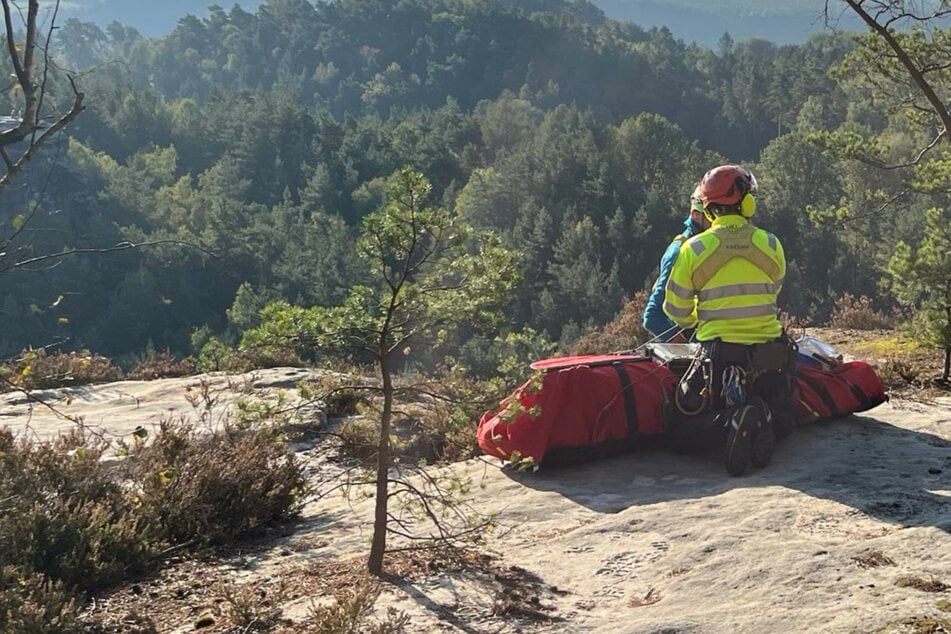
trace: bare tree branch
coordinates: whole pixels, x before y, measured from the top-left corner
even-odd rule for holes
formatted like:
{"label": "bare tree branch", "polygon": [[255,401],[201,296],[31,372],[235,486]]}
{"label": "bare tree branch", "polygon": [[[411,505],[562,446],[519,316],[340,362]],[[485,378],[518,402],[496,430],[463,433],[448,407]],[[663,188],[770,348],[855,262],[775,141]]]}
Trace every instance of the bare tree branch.
{"label": "bare tree branch", "polygon": [[43,262],[54,261],[70,256],[84,254],[99,254],[116,252],[139,248],[171,244],[197,249],[212,257],[218,256],[193,244],[177,240],[157,240],[138,243],[126,242],[121,242],[111,247],[99,248],[72,248],[56,253],[41,255],[4,265],[0,264],[0,272],[21,268]]}
{"label": "bare tree branch", "polygon": [[[68,77],[74,96],[72,107],[52,125],[37,137],[41,119],[41,108],[46,89],[49,64],[47,51],[59,8],[59,0],[55,2],[52,17],[46,39],[47,46],[44,50],[44,60],[41,85],[34,82],[35,52],[37,48],[37,18],[39,10],[39,0],[29,0],[26,15],[24,19],[25,39],[21,47],[17,44],[10,0],[0,0],[3,11],[7,50],[23,99],[18,126],[0,133],[0,151],[6,171],[0,181],[0,193],[6,188],[23,168],[36,154],[39,148],[62,129],[84,110],[84,93],[78,90],[72,77]],[[8,148],[30,137],[27,148],[15,159],[10,157]],[[20,10],[14,2],[13,7]]]}
{"label": "bare tree branch", "polygon": [[910,193],[907,189],[894,194],[880,205],[874,209],[866,212],[846,217],[841,219],[834,224],[843,225],[858,220],[862,220],[871,217],[878,217],[883,211],[896,202]]}
{"label": "bare tree branch", "polygon": [[[887,21],[882,25],[878,20],[884,15],[894,15],[891,11],[902,4],[876,2],[870,3],[879,9],[874,17],[864,8],[865,0],[844,0],[849,7],[858,15],[860,19],[890,47],[898,60],[908,73],[914,83],[927,99],[932,108],[935,115],[940,119],[943,129],[941,135],[946,137],[951,129],[951,114],[928,80],[923,74],[921,69],[914,61],[895,36],[890,27],[894,19]],[[905,14],[905,10],[898,13]]]}
{"label": "bare tree branch", "polygon": [[[86,108],[83,104],[84,96],[83,92],[78,92],[71,76],[69,80],[74,90],[74,102],[72,108],[55,123],[44,131],[38,138],[33,141],[17,161],[11,166],[0,180],[0,193],[5,189],[22,169],[24,165],[32,159],[41,145],[62,129]],[[37,129],[34,124],[33,129]]]}
{"label": "bare tree branch", "polygon": [[908,162],[897,164],[888,164],[869,157],[854,157],[860,161],[883,170],[893,170],[911,167],[918,165],[927,153],[936,146],[939,141],[945,134],[945,130],[941,130],[930,143],[919,151],[915,158]]}

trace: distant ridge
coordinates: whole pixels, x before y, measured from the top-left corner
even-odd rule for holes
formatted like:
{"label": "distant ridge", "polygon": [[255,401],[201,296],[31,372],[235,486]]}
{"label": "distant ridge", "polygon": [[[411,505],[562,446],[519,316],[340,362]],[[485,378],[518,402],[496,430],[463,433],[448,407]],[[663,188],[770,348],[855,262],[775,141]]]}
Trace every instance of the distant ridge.
{"label": "distant ridge", "polygon": [[[645,28],[666,26],[676,38],[714,48],[724,33],[728,33],[736,41],[752,38],[764,38],[779,44],[796,44],[804,42],[810,34],[826,30],[822,3],[761,1],[756,3],[746,3],[746,9],[741,13],[733,0],[710,0],[704,3],[693,0],[592,0],[610,19],[633,22]],[[862,30],[862,24],[848,12],[834,14],[837,29],[845,30]]]}
{"label": "distant ridge", "polygon": [[[598,8],[607,18],[635,23],[644,28],[667,27],[675,38],[715,48],[723,34],[727,32],[737,41],[754,37],[766,38],[778,44],[794,44],[804,42],[810,34],[826,30],[821,4],[810,0],[760,0],[754,3],[731,0],[588,0],[564,3],[578,16],[596,22]],[[104,27],[114,21],[133,27],[145,36],[162,36],[172,31],[179,20],[187,14],[206,17],[210,6],[216,4],[228,12],[236,5],[249,12],[255,12],[266,0],[166,0],[162,2],[119,0],[68,0],[61,4],[58,22],[73,18]],[[499,0],[530,10],[541,10],[560,3],[556,0]],[[863,28],[861,24],[846,11],[838,21],[838,28],[854,30]]]}

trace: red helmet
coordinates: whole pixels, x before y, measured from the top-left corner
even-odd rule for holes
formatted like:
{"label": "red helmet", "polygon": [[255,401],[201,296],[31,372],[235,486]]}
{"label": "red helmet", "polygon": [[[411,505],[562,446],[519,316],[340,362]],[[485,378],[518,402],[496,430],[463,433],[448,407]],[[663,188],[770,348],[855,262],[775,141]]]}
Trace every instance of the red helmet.
{"label": "red helmet", "polygon": [[700,185],[700,196],[705,209],[711,204],[728,206],[740,203],[744,195],[748,193],[756,194],[757,188],[756,180],[752,173],[737,165],[723,165],[708,171],[704,176]]}

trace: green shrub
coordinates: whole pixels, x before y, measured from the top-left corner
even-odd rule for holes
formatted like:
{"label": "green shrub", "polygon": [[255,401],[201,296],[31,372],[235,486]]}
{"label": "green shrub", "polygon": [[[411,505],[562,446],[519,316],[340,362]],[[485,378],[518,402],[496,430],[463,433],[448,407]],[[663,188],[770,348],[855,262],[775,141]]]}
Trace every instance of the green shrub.
{"label": "green shrub", "polygon": [[[391,447],[394,460],[401,463],[411,463],[442,464],[469,459],[479,452],[472,426],[472,418],[466,416],[462,410],[449,405],[438,405],[425,407],[401,408],[401,415],[394,417],[391,427]],[[378,455],[379,431],[380,422],[374,416],[361,416],[347,419],[341,426],[339,432],[342,453],[364,465],[372,465]]]}
{"label": "green shrub", "polygon": [[468,376],[483,379],[502,379],[513,385],[523,381],[530,362],[558,354],[558,345],[550,341],[546,333],[540,333],[529,327],[520,330],[491,338],[477,335],[470,337],[458,347],[452,356],[445,359],[451,367],[463,369]]}
{"label": "green shrub", "polygon": [[210,372],[224,370],[227,366],[234,353],[232,349],[219,338],[208,335],[206,340],[203,335],[207,334],[203,331],[197,331],[193,335],[193,343],[198,343],[198,340],[205,339],[196,348],[198,356],[196,364],[199,371],[204,372]]}

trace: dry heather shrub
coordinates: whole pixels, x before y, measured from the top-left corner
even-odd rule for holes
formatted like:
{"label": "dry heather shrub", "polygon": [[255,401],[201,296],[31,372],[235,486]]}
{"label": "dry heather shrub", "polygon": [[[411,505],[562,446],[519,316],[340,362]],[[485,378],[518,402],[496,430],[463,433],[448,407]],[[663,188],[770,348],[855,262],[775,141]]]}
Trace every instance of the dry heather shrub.
{"label": "dry heather shrub", "polygon": [[895,561],[880,551],[869,551],[851,558],[853,562],[857,564],[861,568],[866,569],[884,566],[895,566]]}
{"label": "dry heather shrub", "polygon": [[927,616],[909,617],[890,622],[881,628],[875,631],[874,634],[945,634],[951,631],[951,619]]}
{"label": "dry heather shrub", "polygon": [[805,334],[805,330],[810,324],[808,319],[799,317],[791,314],[781,309],[778,315],[779,320],[782,325],[784,331],[794,338],[800,335]]}
{"label": "dry heather shrub", "polygon": [[878,373],[886,389],[897,389],[911,385],[919,385],[922,381],[918,370],[910,363],[902,359],[888,358],[878,368]]}
{"label": "dry heather shrub", "polygon": [[306,365],[297,353],[291,349],[273,348],[259,348],[235,351],[227,359],[222,369],[232,372],[247,372],[258,369],[265,369],[279,367],[302,367]]}
{"label": "dry heather shrub", "polygon": [[339,429],[339,436],[341,443],[341,451],[347,456],[356,460],[361,464],[370,465],[376,458],[378,449],[380,424],[378,419],[360,416],[348,418]]}
{"label": "dry heather shrub", "polygon": [[173,378],[192,375],[196,373],[196,365],[194,359],[187,357],[183,359],[178,359],[168,350],[161,352],[150,351],[145,358],[138,361],[128,373],[128,378],[136,380],[153,380],[163,378]]}
{"label": "dry heather shrub", "polygon": [[595,354],[626,350],[630,350],[651,339],[652,335],[642,327],[642,318],[649,296],[648,291],[639,291],[622,308],[620,315],[613,321],[598,329],[583,336],[573,343],[569,351],[570,355]]}
{"label": "dry heather shrub", "polygon": [[355,415],[358,411],[359,407],[366,402],[365,395],[359,390],[347,387],[343,387],[330,390],[322,399],[326,406],[327,417],[336,418],[351,416]]}
{"label": "dry heather shrub", "polygon": [[26,389],[41,389],[84,385],[116,381],[122,379],[122,373],[108,358],[93,354],[87,350],[66,353],[60,352],[49,354],[43,349],[22,351],[19,359],[4,368],[9,382],[16,387]]}
{"label": "dry heather shrub", "polygon": [[195,364],[198,371],[203,372],[224,371],[241,373],[259,369],[278,367],[301,367],[305,364],[294,350],[271,346],[240,349],[232,348],[217,337],[212,337],[201,346]]}
{"label": "dry heather shrub", "polygon": [[844,293],[835,303],[829,326],[835,328],[861,330],[870,330],[889,329],[894,327],[896,322],[895,318],[887,316],[873,308],[871,299],[866,296],[854,297],[848,293]]}
{"label": "dry heather shrub", "polygon": [[94,610],[87,610],[81,614],[82,630],[73,630],[85,634],[135,634],[161,634],[152,617],[142,613],[137,608],[133,607],[128,611],[121,615],[121,623],[109,622],[108,617]]}
{"label": "dry heather shrub", "polygon": [[61,584],[35,573],[25,573],[14,566],[4,566],[0,571],[0,632],[23,634],[70,634],[81,631],[78,621],[79,606],[76,600]]}
{"label": "dry heather shrub", "polygon": [[391,607],[387,609],[385,620],[379,621],[373,618],[374,606],[380,593],[380,583],[367,578],[361,578],[352,587],[340,589],[334,593],[334,603],[327,606],[312,606],[310,612],[305,631],[309,634],[356,634],[360,632],[373,632],[377,634],[395,634],[405,631],[410,619],[406,614]]}
{"label": "dry heather shrub", "polygon": [[242,632],[271,630],[280,623],[283,610],[281,605],[288,597],[286,580],[282,576],[276,584],[252,584],[236,585],[231,582],[219,585],[219,591],[224,602],[225,613],[233,625],[242,628]]}
{"label": "dry heather shrub", "polygon": [[483,413],[498,406],[499,402],[511,392],[511,386],[501,383],[466,377],[445,369],[439,374],[431,391],[435,397],[428,401],[419,418],[420,433],[431,450],[431,461],[440,464],[466,460],[480,453],[475,432],[475,428]]}
{"label": "dry heather shrub", "polygon": [[[391,426],[391,442],[394,458],[403,463],[445,464],[468,459],[479,453],[474,429],[481,415],[488,409],[497,405],[510,388],[502,383],[486,381],[461,375],[446,368],[440,368],[437,377],[401,376]],[[363,398],[358,407],[360,416],[349,417],[340,428],[341,449],[343,453],[363,464],[368,464],[377,457],[381,413],[379,401],[368,400],[365,392],[360,392]]]}
{"label": "dry heather shrub", "polygon": [[464,407],[447,404],[437,404],[422,415],[419,425],[430,452],[426,461],[442,464],[466,460],[480,453],[473,427],[478,418],[470,415]]}
{"label": "dry heather shrub", "polygon": [[145,514],[150,517],[156,530],[171,543],[195,542],[209,544],[218,544],[246,536],[274,523],[289,519],[296,515],[306,489],[306,481],[302,466],[274,429],[261,427],[242,430],[222,429],[210,434],[202,434],[183,421],[175,424],[167,420],[161,423],[158,434],[151,445],[141,451],[134,463],[136,481],[141,483],[141,503]]}
{"label": "dry heather shrub", "polygon": [[15,438],[9,430],[0,429],[0,632],[73,632],[93,630],[76,626],[77,610],[74,600],[81,592],[101,589],[155,566],[155,555],[169,545],[200,545],[234,540],[270,523],[288,518],[297,511],[306,483],[302,467],[274,431],[266,428],[239,432],[226,429],[212,435],[195,433],[190,427],[163,425],[153,444],[147,446],[138,434],[134,446],[120,448],[127,459],[118,463],[100,461],[108,444],[75,431],[50,442],[33,443]]}
{"label": "dry heather shrub", "polygon": [[927,592],[932,592],[939,593],[948,590],[950,586],[935,578],[925,579],[913,576],[901,576],[894,583],[900,587],[908,587]]}
{"label": "dry heather shrub", "polygon": [[[405,414],[394,416],[391,425],[391,447],[394,460],[401,463],[444,464],[468,459],[477,454],[478,447],[473,429],[473,421],[448,405],[406,408]],[[347,420],[340,428],[341,452],[363,465],[372,465],[377,457],[380,425],[378,419],[367,417],[354,417]]]}
{"label": "dry heather shrub", "polygon": [[37,573],[61,582],[71,589],[92,589],[110,584],[146,567],[150,556],[159,545],[150,534],[141,518],[136,515],[134,501],[99,462],[103,447],[85,441],[77,432],[50,443],[32,444],[18,441],[6,430],[0,430],[0,498],[3,502],[0,514],[0,566],[16,566],[27,575]]}
{"label": "dry heather shrub", "polygon": [[356,415],[368,405],[375,389],[371,390],[369,386],[360,384],[351,376],[361,374],[360,368],[350,368],[345,372],[336,372],[325,367],[321,375],[303,384],[298,385],[301,397],[305,399],[321,403],[328,418],[343,418]]}

